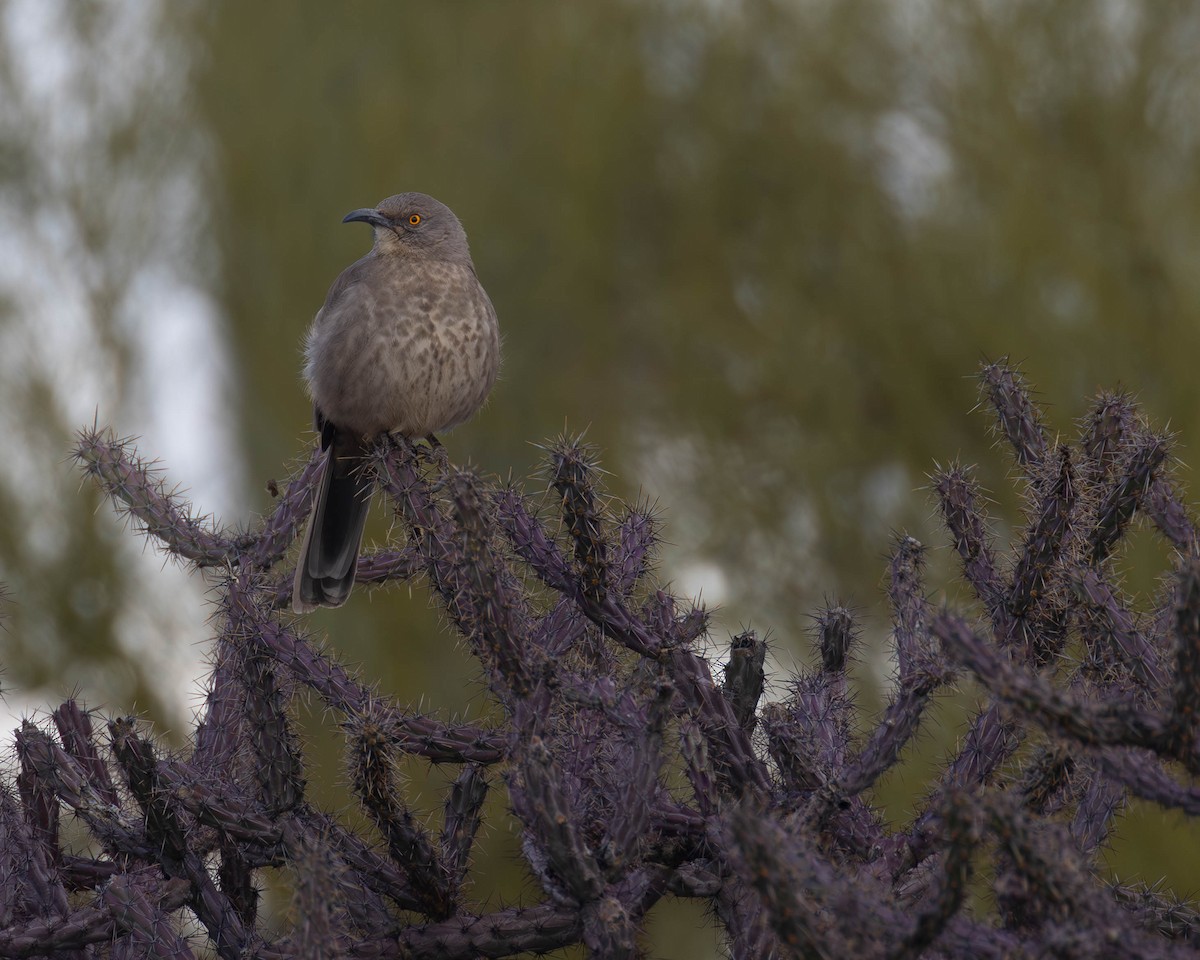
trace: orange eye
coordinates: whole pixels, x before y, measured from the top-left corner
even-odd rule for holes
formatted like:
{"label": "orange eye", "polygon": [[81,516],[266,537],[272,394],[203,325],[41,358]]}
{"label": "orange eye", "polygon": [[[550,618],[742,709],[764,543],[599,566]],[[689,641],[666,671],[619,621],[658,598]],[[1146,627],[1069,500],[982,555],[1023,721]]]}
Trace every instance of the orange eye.
{"label": "orange eye", "polygon": [[414,213],[407,219],[411,226],[416,226],[420,224],[423,218],[418,214]]}

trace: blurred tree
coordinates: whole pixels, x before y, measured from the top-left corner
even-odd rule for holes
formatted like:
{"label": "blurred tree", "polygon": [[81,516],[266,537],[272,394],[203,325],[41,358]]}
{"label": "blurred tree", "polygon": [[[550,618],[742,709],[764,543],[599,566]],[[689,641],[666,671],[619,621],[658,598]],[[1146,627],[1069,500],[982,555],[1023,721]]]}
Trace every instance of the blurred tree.
{"label": "blurred tree", "polygon": [[211,508],[229,509],[239,484],[229,436],[207,431],[207,424],[228,418],[228,392],[220,381],[223,348],[207,289],[213,264],[203,212],[205,153],[199,132],[178,122],[191,98],[189,11],[164,2],[78,4],[53,0],[0,0],[0,426],[7,442],[0,463],[0,580],[7,588],[0,656],[9,708],[43,699],[86,684],[91,700],[145,709],[174,728],[186,717],[203,632],[202,585],[178,571],[150,579],[159,558],[129,544],[108,517],[96,513],[96,496],[80,489],[66,457],[75,431],[97,416],[146,435],[160,455],[194,466],[197,491]]}

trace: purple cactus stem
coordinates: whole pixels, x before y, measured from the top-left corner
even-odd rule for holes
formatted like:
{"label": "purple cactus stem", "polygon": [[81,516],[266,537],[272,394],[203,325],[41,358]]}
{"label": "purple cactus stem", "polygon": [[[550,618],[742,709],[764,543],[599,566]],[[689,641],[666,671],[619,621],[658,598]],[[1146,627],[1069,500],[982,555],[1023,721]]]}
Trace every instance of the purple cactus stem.
{"label": "purple cactus stem", "polygon": [[765,684],[765,674],[764,667],[767,649],[766,644],[754,631],[750,630],[731,638],[728,659],[725,668],[723,689],[733,707],[739,724],[749,733],[753,733],[756,722],[756,714]]}
{"label": "purple cactus stem", "polygon": [[999,427],[1012,445],[1019,464],[1027,466],[1040,464],[1049,454],[1049,444],[1039,411],[1031,401],[1028,388],[1022,376],[1003,360],[983,366],[981,375],[982,387],[995,411]]}
{"label": "purple cactus stem", "polygon": [[1165,439],[1154,435],[1147,435],[1138,439],[1120,475],[1108,490],[1098,507],[1094,527],[1089,537],[1089,563],[1093,565],[1103,562],[1124,532],[1140,502],[1153,484],[1167,455],[1169,445]]}
{"label": "purple cactus stem", "polygon": [[1136,428],[1136,407],[1131,397],[1122,393],[1102,393],[1097,399],[1094,407],[1081,426],[1080,447],[1083,454],[1086,472],[1090,481],[1099,482],[1105,479],[1118,461],[1123,443]]}
{"label": "purple cactus stem", "polygon": [[[96,429],[81,433],[75,457],[124,515],[186,565],[208,567],[218,612],[204,707],[186,748],[168,753],[131,719],[111,719],[106,740],[74,699],[15,734],[16,771],[0,777],[0,956],[133,958],[504,957],[582,947],[596,957],[643,956],[647,918],[665,896],[695,899],[709,907],[731,956],[967,960],[1041,956],[1166,958],[1196,956],[1200,910],[1168,891],[1104,881],[1100,852],[1122,829],[1117,814],[1130,797],[1200,817],[1199,759],[1200,581],[1196,528],[1170,475],[1170,438],[1146,425],[1128,395],[1101,395],[1070,443],[1055,443],[1020,373],[1003,361],[983,368],[983,389],[1016,456],[1027,521],[1010,548],[991,535],[979,485],[962,465],[937,471],[932,483],[970,601],[964,610],[933,607],[922,544],[903,534],[894,542],[886,584],[896,661],[894,684],[878,717],[861,714],[849,672],[859,626],[843,605],[817,613],[815,670],[768,679],[765,641],[748,629],[732,639],[719,683],[710,612],[659,584],[659,520],[647,505],[624,506],[606,491],[595,451],[569,436],[547,444],[544,496],[456,467],[420,443],[384,437],[371,457],[372,476],[400,518],[397,540],[359,558],[358,581],[366,589],[422,584],[480,665],[492,710],[486,727],[414,712],[357,679],[332,650],[317,646],[288,611],[287,556],[310,511],[318,457],[300,463],[260,523],[232,532],[196,516],[128,442]],[[875,795],[932,717],[932,698],[972,688],[982,698],[957,749],[948,753],[908,823],[892,824]],[[296,697],[307,689],[323,702],[343,739],[365,825],[317,808],[311,782],[328,779],[291,726]],[[483,811],[519,836],[529,883],[517,905],[489,906],[473,900]],[[1176,550],[1173,588],[1147,603],[1125,594],[1116,575],[1132,530],[1152,527]],[[414,756],[448,768],[439,824],[419,818],[398,765]],[[258,893],[267,870],[291,885],[292,914],[266,921]],[[88,844],[64,848],[64,812]]]}
{"label": "purple cactus stem", "polygon": [[993,548],[987,530],[987,518],[977,503],[980,496],[977,485],[964,468],[952,466],[935,477],[934,488],[938,496],[943,518],[963,565],[964,576],[991,617],[993,625],[1001,636],[1010,636],[1009,611],[1004,601],[1006,591],[996,568]]}
{"label": "purple cactus stem", "polygon": [[[1025,546],[1017,563],[1009,596],[1009,608],[1015,617],[1026,618],[1047,596],[1047,588],[1067,537],[1076,500],[1076,486],[1069,447],[1059,447],[1059,467],[1053,482],[1048,485],[1025,541]],[[1037,651],[1038,659],[1044,662],[1053,651],[1041,649]]]}

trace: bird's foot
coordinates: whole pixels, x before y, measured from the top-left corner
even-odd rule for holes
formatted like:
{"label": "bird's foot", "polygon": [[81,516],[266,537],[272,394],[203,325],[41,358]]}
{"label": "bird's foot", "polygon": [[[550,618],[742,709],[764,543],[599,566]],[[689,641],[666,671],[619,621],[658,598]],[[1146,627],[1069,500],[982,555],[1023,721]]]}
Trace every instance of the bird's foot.
{"label": "bird's foot", "polygon": [[448,452],[439,439],[431,433],[425,437],[428,447],[424,452],[430,463],[441,473],[447,472],[449,468]]}

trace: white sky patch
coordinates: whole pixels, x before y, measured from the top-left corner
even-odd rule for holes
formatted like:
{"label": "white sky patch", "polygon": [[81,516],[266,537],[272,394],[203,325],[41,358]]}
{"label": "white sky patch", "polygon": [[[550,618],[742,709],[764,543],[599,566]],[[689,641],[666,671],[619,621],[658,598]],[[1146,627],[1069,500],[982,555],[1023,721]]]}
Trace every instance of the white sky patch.
{"label": "white sky patch", "polygon": [[950,153],[939,139],[911,112],[896,109],[883,115],[876,127],[876,140],[881,153],[881,176],[883,185],[901,212],[909,219],[919,219],[930,211],[936,198],[936,190],[952,172],[953,162]]}
{"label": "white sky patch", "polygon": [[130,430],[146,438],[146,450],[162,460],[171,477],[187,479],[189,494],[203,511],[215,510],[218,516],[242,518],[244,479],[229,442],[233,421],[230,399],[234,389],[217,305],[208,291],[189,284],[165,270],[146,269],[136,277],[127,303],[128,317],[148,335],[137,338],[139,375],[133,407],[136,419],[129,424]]}
{"label": "white sky patch", "polygon": [[675,580],[679,593],[684,597],[694,600],[710,609],[721,605],[727,597],[729,592],[728,578],[723,568],[715,562],[696,562],[682,565],[676,572]]}

